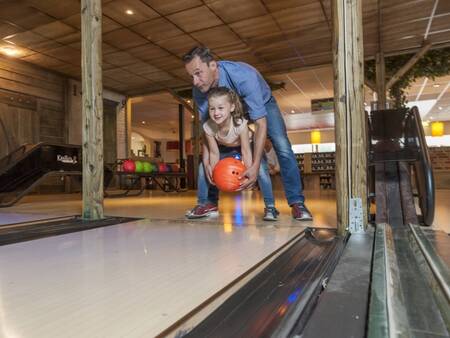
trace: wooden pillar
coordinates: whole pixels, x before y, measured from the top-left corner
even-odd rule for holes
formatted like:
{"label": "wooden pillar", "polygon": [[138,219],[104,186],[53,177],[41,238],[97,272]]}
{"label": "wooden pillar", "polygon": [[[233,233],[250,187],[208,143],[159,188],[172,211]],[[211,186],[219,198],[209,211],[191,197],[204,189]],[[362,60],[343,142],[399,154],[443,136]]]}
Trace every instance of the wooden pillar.
{"label": "wooden pillar", "polygon": [[132,131],[132,107],[131,98],[127,98],[126,103],[126,138],[127,142],[126,147],[126,153],[128,158],[131,158],[132,155],[131,151]]}
{"label": "wooden pillar", "polygon": [[184,161],[184,106],[181,104],[179,104],[179,161],[180,167],[184,169],[185,168]]}
{"label": "wooden pillar", "polygon": [[82,215],[84,219],[94,220],[103,218],[103,104],[102,81],[102,23],[101,0],[81,0],[82,65],[82,107],[83,123],[82,138],[83,160],[83,208]]}
{"label": "wooden pillar", "polygon": [[[179,104],[179,163],[180,167],[183,172],[186,172],[185,168],[186,168],[184,157],[184,108],[183,104]],[[185,187],[186,189],[186,179],[181,179],[180,182],[180,187],[184,189]]]}
{"label": "wooden pillar", "polygon": [[367,222],[367,187],[366,128],[364,106],[364,71],[362,21],[362,0],[333,0],[333,56],[334,78],[335,123],[336,145],[336,178],[338,233],[343,234],[347,229],[353,232],[365,229]]}
{"label": "wooden pillar", "polygon": [[385,60],[383,51],[376,54],[376,77],[377,99],[377,110],[383,110],[387,108],[386,88],[385,65]]}

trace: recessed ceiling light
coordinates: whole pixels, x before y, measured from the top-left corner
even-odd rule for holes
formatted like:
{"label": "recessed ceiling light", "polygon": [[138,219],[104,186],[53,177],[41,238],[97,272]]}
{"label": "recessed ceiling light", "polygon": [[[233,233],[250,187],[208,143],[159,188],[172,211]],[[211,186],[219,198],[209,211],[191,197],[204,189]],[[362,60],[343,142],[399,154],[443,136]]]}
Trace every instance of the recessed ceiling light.
{"label": "recessed ceiling light", "polygon": [[293,110],[291,110],[291,114],[295,114],[295,111]]}
{"label": "recessed ceiling light", "polygon": [[191,103],[191,100],[187,100],[188,103]]}
{"label": "recessed ceiling light", "polygon": [[196,117],[193,115],[191,115],[191,118],[194,119]]}
{"label": "recessed ceiling light", "polygon": [[142,124],[146,124],[146,122],[144,121],[142,121]]}
{"label": "recessed ceiling light", "polygon": [[437,108],[440,110],[444,109],[440,106]]}
{"label": "recessed ceiling light", "polygon": [[19,52],[16,48],[12,47],[11,47],[5,46],[7,47],[1,47],[0,50],[3,54],[5,54],[9,56],[16,56],[20,53]]}
{"label": "recessed ceiling light", "polygon": [[440,85],[438,84],[433,84],[433,87],[436,88],[440,87]]}
{"label": "recessed ceiling light", "polygon": [[128,9],[124,12],[128,15],[133,15],[134,13],[134,11],[130,9]]}

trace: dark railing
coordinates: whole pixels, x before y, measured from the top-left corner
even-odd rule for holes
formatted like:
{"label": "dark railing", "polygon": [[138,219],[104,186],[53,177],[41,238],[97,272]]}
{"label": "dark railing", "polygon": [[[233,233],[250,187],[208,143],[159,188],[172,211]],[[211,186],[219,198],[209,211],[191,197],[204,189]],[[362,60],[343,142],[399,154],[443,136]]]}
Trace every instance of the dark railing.
{"label": "dark railing", "polygon": [[416,142],[418,143],[419,153],[419,159],[413,165],[415,176],[417,189],[418,191],[420,208],[422,212],[423,220],[424,224],[428,225],[432,225],[434,219],[435,205],[435,192],[434,177],[431,162],[420,115],[417,107],[412,107],[411,112],[413,113],[416,133]]}
{"label": "dark railing", "polygon": [[[435,202],[434,181],[433,173],[429,154],[420,115],[416,106],[410,109],[406,108],[398,109],[375,111],[370,112],[368,116],[369,135],[368,146],[369,164],[373,167],[376,163],[391,162],[406,162],[411,164],[415,178],[415,184],[417,189],[420,209],[421,209],[424,225],[432,225],[434,217]],[[371,172],[371,180],[374,180],[373,169]],[[371,182],[371,191],[374,187],[374,182]]]}

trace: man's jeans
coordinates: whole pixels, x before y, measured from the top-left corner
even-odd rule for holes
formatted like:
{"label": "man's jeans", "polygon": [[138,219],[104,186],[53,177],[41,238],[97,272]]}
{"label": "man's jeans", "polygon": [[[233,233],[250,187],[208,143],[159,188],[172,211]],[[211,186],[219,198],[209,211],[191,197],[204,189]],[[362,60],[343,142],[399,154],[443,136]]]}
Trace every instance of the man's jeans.
{"label": "man's jeans", "polygon": [[[203,164],[200,164],[199,169],[199,176],[197,198],[198,196],[198,204],[204,205],[208,202],[218,205],[219,192],[216,186],[210,184],[206,178]],[[271,180],[265,155],[261,161],[258,178],[258,183],[262,193],[266,207],[274,207],[274,200]],[[240,156],[240,147],[228,147],[220,146],[220,159],[228,157],[233,157],[239,154]]]}
{"label": "man's jeans", "polygon": [[[265,105],[267,113],[267,129],[268,137],[272,143],[280,165],[280,171],[287,200],[289,205],[296,203],[304,203],[304,197],[298,165],[289,140],[287,136],[286,127],[282,116],[275,99],[272,97]],[[198,204],[204,204],[208,201],[217,205],[218,197],[218,191],[216,187],[212,185],[208,192],[209,183],[205,175],[203,165],[200,165],[198,175],[198,193],[197,191]]]}

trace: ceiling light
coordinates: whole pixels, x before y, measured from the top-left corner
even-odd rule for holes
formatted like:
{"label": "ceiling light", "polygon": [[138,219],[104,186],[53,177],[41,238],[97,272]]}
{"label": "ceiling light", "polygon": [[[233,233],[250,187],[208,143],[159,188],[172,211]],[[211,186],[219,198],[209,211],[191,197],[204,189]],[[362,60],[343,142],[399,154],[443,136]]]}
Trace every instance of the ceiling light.
{"label": "ceiling light", "polygon": [[128,15],[133,15],[134,13],[134,11],[130,9],[128,9],[124,12]]}
{"label": "ceiling light", "polygon": [[191,115],[191,118],[194,119],[196,117],[193,115]]}
{"label": "ceiling light", "polygon": [[142,124],[146,124],[146,122],[144,121],[142,121]]}
{"label": "ceiling light", "polygon": [[436,88],[440,87],[440,85],[438,84],[433,84],[433,87]]}
{"label": "ceiling light", "polygon": [[191,103],[191,100],[187,100],[188,103]]}
{"label": "ceiling light", "polygon": [[291,110],[291,114],[295,114],[295,111],[293,110]]}
{"label": "ceiling light", "polygon": [[444,109],[440,106],[437,108],[440,110]]}
{"label": "ceiling light", "polygon": [[20,53],[19,52],[16,48],[12,47],[1,47],[0,50],[3,54],[5,54],[9,56],[16,56]]}

